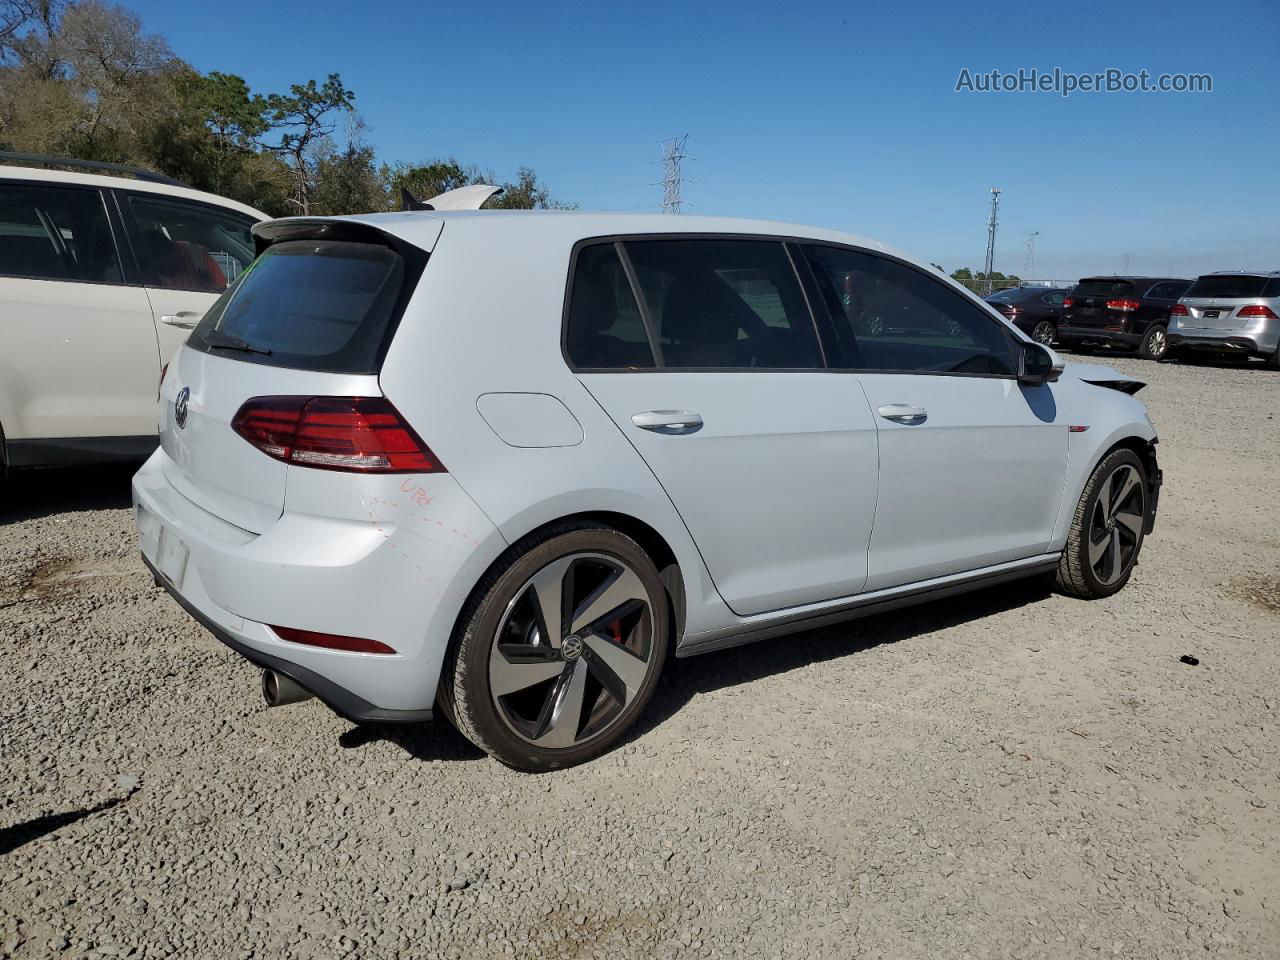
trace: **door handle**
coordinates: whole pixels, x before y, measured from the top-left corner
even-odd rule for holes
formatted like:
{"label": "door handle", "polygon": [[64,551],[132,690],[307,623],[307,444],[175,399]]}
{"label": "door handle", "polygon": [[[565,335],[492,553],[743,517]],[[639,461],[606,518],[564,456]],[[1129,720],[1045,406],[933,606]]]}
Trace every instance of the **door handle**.
{"label": "door handle", "polygon": [[680,434],[696,432],[703,426],[703,420],[700,414],[691,411],[673,410],[657,410],[634,414],[631,419],[633,424],[639,428],[666,434]]}
{"label": "door handle", "polygon": [[927,419],[927,411],[923,407],[912,404],[888,404],[878,407],[877,412],[882,418],[909,425],[914,425],[922,423]]}
{"label": "door handle", "polygon": [[182,311],[173,315],[163,315],[159,318],[162,323],[182,329],[193,329],[199,321],[202,314],[190,311]]}

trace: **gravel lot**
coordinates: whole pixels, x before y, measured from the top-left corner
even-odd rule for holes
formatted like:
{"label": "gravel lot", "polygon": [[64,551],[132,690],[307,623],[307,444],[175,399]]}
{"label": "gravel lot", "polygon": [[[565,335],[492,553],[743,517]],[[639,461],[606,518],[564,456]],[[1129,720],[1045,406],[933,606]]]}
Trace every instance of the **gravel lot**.
{"label": "gravel lot", "polygon": [[1257,368],[1160,366],[1122,358],[1111,363],[1152,383],[1143,394],[1160,429],[1166,482],[1160,520],[1129,588],[1110,600],[1087,604],[1021,585],[674,664],[635,737],[596,764],[543,776],[518,775],[484,758],[442,722],[426,728],[354,727],[315,702],[269,712],[260,704],[256,670],[213,640],[153,585],[137,556],[128,502],[128,469],[41,473],[7,484],[0,512],[0,957],[780,956],[785,957],[1276,957],[1280,952],[1280,495],[1280,376]]}

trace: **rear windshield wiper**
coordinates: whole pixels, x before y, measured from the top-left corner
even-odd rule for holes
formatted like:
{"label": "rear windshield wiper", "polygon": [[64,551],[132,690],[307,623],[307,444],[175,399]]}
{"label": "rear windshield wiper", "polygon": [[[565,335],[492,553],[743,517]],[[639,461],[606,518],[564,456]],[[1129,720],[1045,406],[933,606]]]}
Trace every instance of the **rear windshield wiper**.
{"label": "rear windshield wiper", "polygon": [[245,340],[213,330],[203,334],[201,338],[206,345],[212,348],[268,356],[273,355],[270,349],[254,347]]}

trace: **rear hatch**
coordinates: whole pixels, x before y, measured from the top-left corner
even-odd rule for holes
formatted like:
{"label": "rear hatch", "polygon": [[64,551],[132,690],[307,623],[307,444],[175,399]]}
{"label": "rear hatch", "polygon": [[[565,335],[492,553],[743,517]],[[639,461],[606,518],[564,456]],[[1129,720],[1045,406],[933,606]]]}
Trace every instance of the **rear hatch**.
{"label": "rear hatch", "polygon": [[269,222],[255,228],[262,252],[201,320],[168,368],[161,390],[161,444],[168,456],[165,474],[176,490],[203,509],[249,532],[261,533],[283,514],[288,465],[248,441],[235,427],[236,415],[250,399],[268,397],[380,397],[377,374],[400,316],[425,263],[426,253],[364,224],[347,221],[294,220]]}
{"label": "rear hatch", "polygon": [[1071,305],[1065,308],[1064,322],[1073,327],[1121,327],[1129,312],[1108,307],[1108,303],[1136,300],[1137,296],[1132,282],[1110,278],[1085,278],[1069,294]]}
{"label": "rear hatch", "polygon": [[1181,321],[1181,326],[1213,330],[1237,328],[1247,321],[1237,316],[1241,307],[1257,304],[1269,293],[1267,277],[1246,274],[1236,275],[1216,275],[1199,277],[1178,302],[1188,311]]}

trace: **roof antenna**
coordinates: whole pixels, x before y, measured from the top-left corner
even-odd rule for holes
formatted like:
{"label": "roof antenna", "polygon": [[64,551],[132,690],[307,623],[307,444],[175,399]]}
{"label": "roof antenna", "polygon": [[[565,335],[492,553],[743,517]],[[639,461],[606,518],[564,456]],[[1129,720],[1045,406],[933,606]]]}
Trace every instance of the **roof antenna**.
{"label": "roof antenna", "polygon": [[428,211],[436,209],[429,203],[417,200],[409,191],[408,189],[402,186],[400,189],[401,199],[401,211]]}

